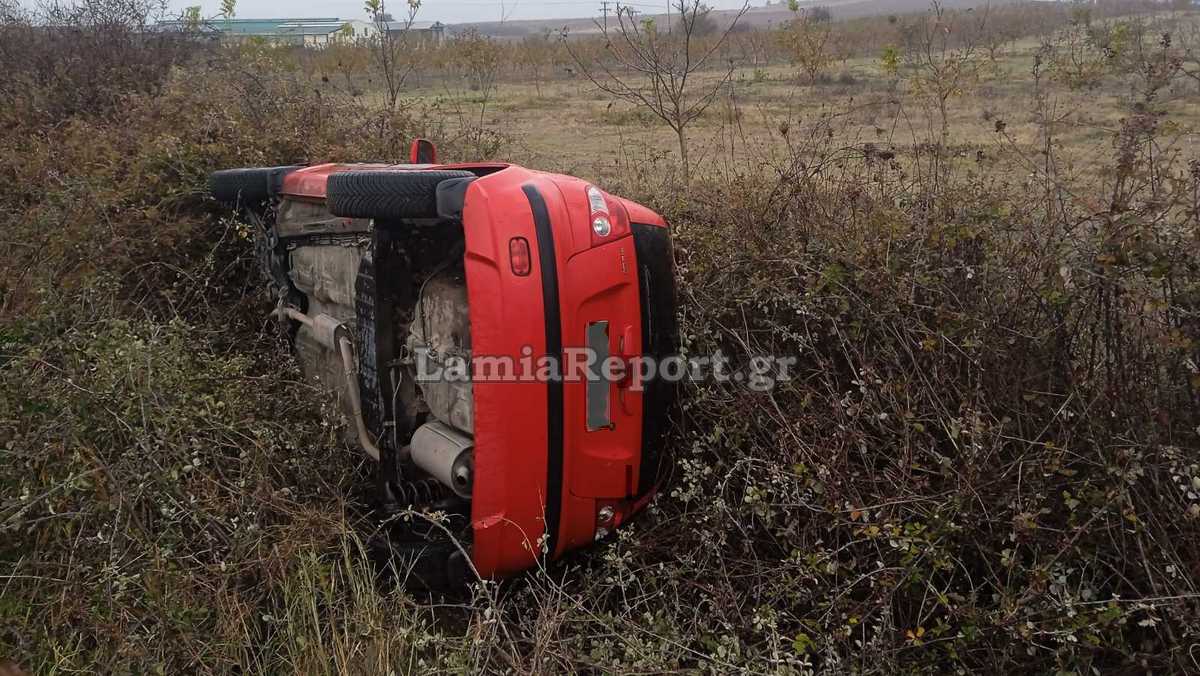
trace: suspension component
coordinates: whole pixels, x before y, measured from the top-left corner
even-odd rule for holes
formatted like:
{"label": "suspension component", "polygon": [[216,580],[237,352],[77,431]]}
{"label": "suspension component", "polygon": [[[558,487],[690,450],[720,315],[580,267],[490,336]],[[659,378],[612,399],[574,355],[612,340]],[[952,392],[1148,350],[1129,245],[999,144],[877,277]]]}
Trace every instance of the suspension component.
{"label": "suspension component", "polygon": [[424,507],[449,497],[449,489],[434,478],[407,481],[394,485],[394,496],[396,500],[396,505],[400,507]]}

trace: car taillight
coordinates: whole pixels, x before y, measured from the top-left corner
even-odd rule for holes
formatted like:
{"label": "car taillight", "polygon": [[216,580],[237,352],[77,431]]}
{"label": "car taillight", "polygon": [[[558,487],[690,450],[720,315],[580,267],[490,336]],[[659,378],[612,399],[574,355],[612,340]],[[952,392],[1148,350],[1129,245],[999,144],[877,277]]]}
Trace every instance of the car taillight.
{"label": "car taillight", "polygon": [[603,195],[599,189],[594,186],[588,186],[587,190],[587,194],[590,211],[590,222],[594,234],[602,238],[608,236],[611,232],[611,223],[607,203]]}
{"label": "car taillight", "polygon": [[596,186],[588,185],[586,190],[589,212],[588,220],[592,233],[592,246],[597,246],[611,240],[629,233],[628,218],[623,207],[615,200],[611,200],[600,190]]}
{"label": "car taillight", "polygon": [[525,238],[518,237],[511,239],[509,244],[511,269],[514,275],[521,276],[529,276],[531,269],[531,257],[529,243]]}

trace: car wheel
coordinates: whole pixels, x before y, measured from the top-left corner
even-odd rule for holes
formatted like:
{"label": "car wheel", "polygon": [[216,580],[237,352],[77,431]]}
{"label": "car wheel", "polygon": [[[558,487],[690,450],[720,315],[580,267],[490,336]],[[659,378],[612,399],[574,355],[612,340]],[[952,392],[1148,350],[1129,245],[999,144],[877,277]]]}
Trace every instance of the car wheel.
{"label": "car wheel", "polygon": [[281,187],[283,177],[295,170],[302,168],[302,165],[232,169],[213,172],[209,177],[209,191],[213,198],[222,203],[232,205],[246,205],[259,204],[278,192]]}
{"label": "car wheel", "polygon": [[471,172],[454,170],[426,170],[414,171],[392,170],[353,170],[331,174],[327,184],[327,205],[331,213],[340,217],[377,219],[381,220],[438,218],[437,187],[442,181],[475,177]]}

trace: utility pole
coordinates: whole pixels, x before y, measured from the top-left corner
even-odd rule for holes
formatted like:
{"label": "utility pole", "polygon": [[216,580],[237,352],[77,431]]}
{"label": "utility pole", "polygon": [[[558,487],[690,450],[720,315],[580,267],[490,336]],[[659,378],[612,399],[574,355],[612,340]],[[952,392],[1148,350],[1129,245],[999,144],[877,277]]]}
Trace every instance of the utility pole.
{"label": "utility pole", "polygon": [[609,0],[602,0],[603,26],[604,31],[607,33],[608,28],[607,21],[609,4]]}

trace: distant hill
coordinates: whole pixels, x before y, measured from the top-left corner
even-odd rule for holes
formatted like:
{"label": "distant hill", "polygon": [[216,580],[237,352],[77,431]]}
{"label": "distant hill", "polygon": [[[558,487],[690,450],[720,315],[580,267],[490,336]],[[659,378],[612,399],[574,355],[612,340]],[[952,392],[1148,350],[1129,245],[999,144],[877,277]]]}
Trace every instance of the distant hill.
{"label": "distant hill", "polygon": [[[557,34],[565,29],[572,35],[584,35],[600,33],[597,23],[600,17],[583,17],[571,19],[548,19],[518,20],[456,24],[447,28],[452,34],[472,27],[481,33],[495,38],[516,40],[547,31]],[[821,6],[829,8],[835,20],[842,20],[870,16],[917,13],[927,10],[930,5],[929,0],[827,0],[800,3],[801,8]],[[768,6],[750,8],[739,22],[739,26],[763,29],[779,25],[792,19],[793,15],[784,2]],[[988,4],[995,6],[1014,4],[1016,0],[947,0],[942,5],[948,8],[969,8]],[[737,10],[715,10],[711,14],[723,28],[737,16]],[[666,12],[652,16],[661,24],[667,21]],[[610,15],[610,25],[616,20]]]}

